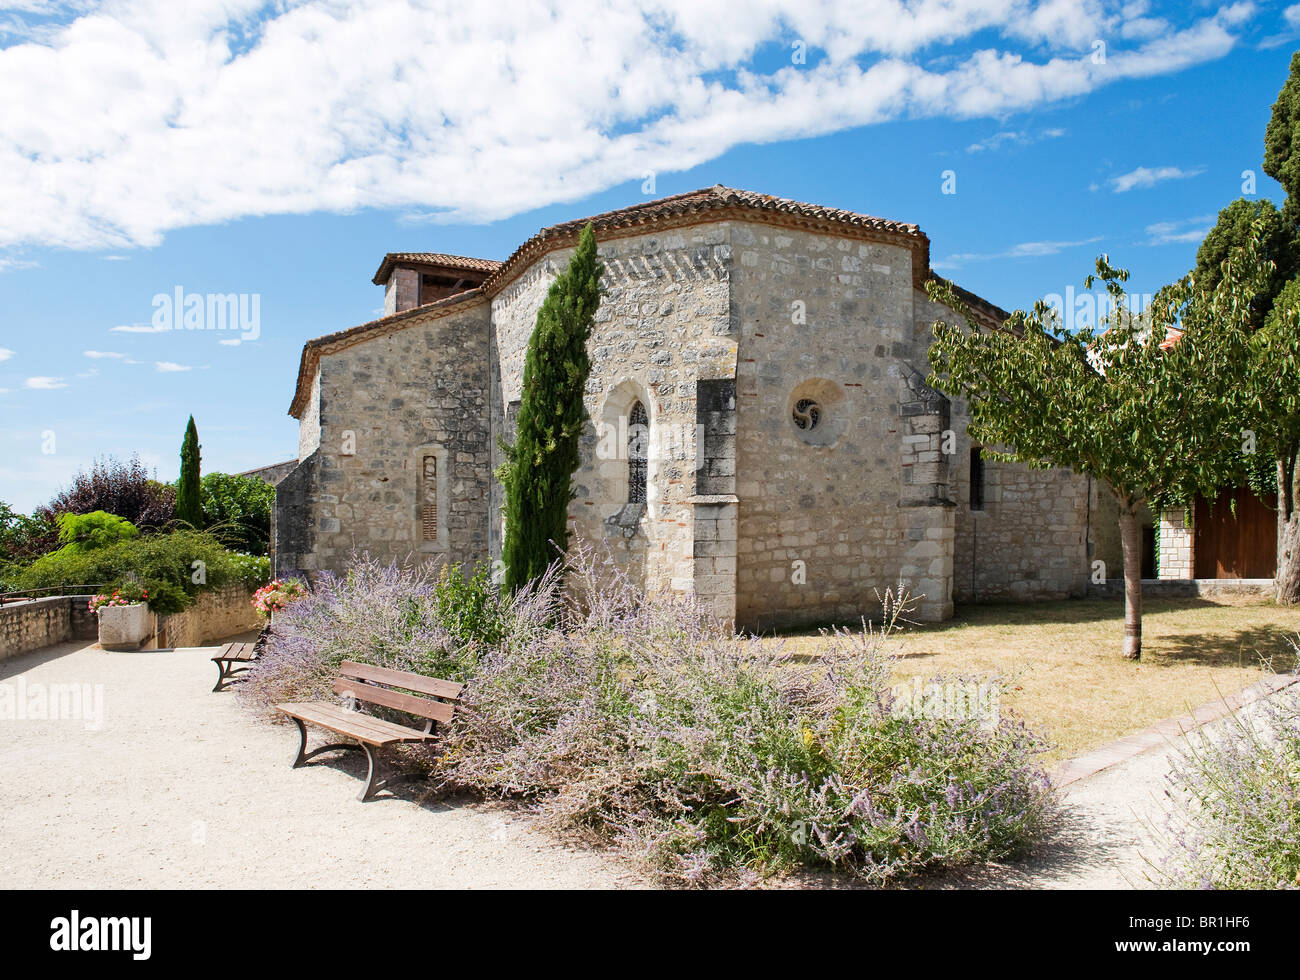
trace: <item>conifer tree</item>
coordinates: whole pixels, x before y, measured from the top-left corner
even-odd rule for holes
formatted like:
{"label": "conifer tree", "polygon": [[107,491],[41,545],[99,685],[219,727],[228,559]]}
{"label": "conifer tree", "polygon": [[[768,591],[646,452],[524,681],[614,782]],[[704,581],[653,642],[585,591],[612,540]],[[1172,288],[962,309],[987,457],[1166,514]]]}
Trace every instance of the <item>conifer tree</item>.
{"label": "conifer tree", "polygon": [[497,474],[505,490],[504,585],[514,591],[537,579],[568,545],[567,510],[573,495],[572,478],[579,465],[579,440],[586,418],[583,399],[590,369],[587,343],[600,299],[600,279],[603,269],[598,260],[593,227],[587,224],[567,268],[555,279],[539,311],[526,354],[515,444],[500,444],[506,458]]}
{"label": "conifer tree", "polygon": [[196,528],[202,528],[203,524],[201,481],[201,451],[194,419],[190,416],[180,452],[181,464],[180,477],[178,481],[176,499],[176,518],[187,523]]}

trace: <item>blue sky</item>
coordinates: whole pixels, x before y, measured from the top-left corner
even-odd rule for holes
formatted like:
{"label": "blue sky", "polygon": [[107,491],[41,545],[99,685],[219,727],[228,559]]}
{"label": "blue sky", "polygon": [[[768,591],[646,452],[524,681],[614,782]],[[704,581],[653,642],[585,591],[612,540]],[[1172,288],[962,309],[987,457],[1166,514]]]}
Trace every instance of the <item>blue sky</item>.
{"label": "blue sky", "polygon": [[[187,416],[197,419],[206,470],[236,471],[296,456],[296,423],[286,415],[303,341],[375,318],[383,296],[369,281],[385,251],[431,250],[502,259],[540,226],[641,201],[645,173],[654,172],[654,197],[720,183],[917,223],[930,236],[935,269],[1010,310],[1081,284],[1101,251],[1133,271],[1133,292],[1148,292],[1188,271],[1200,238],[1253,170],[1257,195],[1281,201],[1280,188],[1260,171],[1263,127],[1300,39],[1300,4],[985,0],[860,0],[855,5],[755,2],[739,17],[719,0],[666,0],[604,10],[589,2],[480,4],[471,24],[458,4],[142,0],[0,3],[0,397],[0,500],[30,511],[99,455],[139,455],[163,479],[174,479]],[[235,331],[151,331],[157,294],[242,294],[259,302],[258,337],[235,343]],[[943,194],[945,170],[955,174],[955,194]]]}

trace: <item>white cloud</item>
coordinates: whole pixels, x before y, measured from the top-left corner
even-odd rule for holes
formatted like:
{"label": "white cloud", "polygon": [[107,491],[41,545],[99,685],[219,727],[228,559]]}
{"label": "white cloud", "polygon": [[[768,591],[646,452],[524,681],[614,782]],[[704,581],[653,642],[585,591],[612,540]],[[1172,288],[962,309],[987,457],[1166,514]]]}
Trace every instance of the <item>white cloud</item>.
{"label": "white cloud", "polygon": [[1283,12],[1283,17],[1289,27],[1296,29],[1300,29],[1300,4],[1294,4],[1286,8]]}
{"label": "white cloud", "polygon": [[1196,217],[1155,223],[1145,227],[1147,239],[1139,244],[1150,246],[1170,244],[1183,244],[1201,241],[1213,226],[1216,219],[1214,215],[1204,215]]}
{"label": "white cloud", "polygon": [[28,377],[24,383],[24,388],[35,390],[53,390],[67,387],[66,382],[61,378],[45,376]]}
{"label": "white cloud", "polygon": [[[449,0],[412,4],[396,0],[302,0],[288,5],[249,0],[114,0],[0,51],[0,248],[38,245],[109,249],[156,245],[167,230],[254,215],[377,208],[413,208],[431,220],[480,222],[583,197],[645,173],[685,171],[740,144],[809,136],[908,116],[997,117],[1086,93],[1117,81],[1172,72],[1228,53],[1246,7],[1188,8],[1177,23],[1156,31],[1144,3],[1121,0],[862,0],[849,4],[754,0],[740,17],[729,0],[656,0],[612,7],[597,0],[531,0],[466,8]],[[755,68],[757,52],[800,38],[814,54],[806,65]],[[1109,38],[1105,64],[1090,59],[1093,38]]]}
{"label": "white cloud", "polygon": [[1031,133],[1020,131],[1002,131],[968,146],[967,153],[974,153],[995,150],[1005,146],[1025,146],[1043,140],[1060,138],[1065,135],[1065,130],[1061,128],[1052,128],[1036,133]]}
{"label": "white cloud", "polygon": [[13,350],[5,348],[0,348],[0,363],[9,360],[15,353]]}
{"label": "white cloud", "polygon": [[129,325],[121,325],[110,328],[110,332],[135,333],[149,334],[154,333],[168,332],[171,328],[167,326],[157,326],[150,324],[133,324]]}
{"label": "white cloud", "polygon": [[1136,188],[1147,188],[1168,180],[1185,179],[1196,176],[1204,172],[1204,167],[1186,170],[1173,166],[1166,166],[1151,168],[1140,166],[1125,174],[1110,178],[1110,183],[1115,193],[1123,193]]}
{"label": "white cloud", "polygon": [[1086,239],[1067,241],[1033,241],[1016,244],[1002,251],[991,253],[958,253],[931,264],[935,269],[954,268],[973,262],[1000,259],[1032,258],[1054,255],[1071,248],[1095,243],[1101,240],[1101,235]]}
{"label": "white cloud", "polygon": [[105,359],[126,360],[126,355],[118,352],[114,352],[90,350],[84,350],[83,355],[89,358],[96,359]]}
{"label": "white cloud", "polygon": [[166,373],[183,372],[192,370],[191,366],[179,364],[174,362],[159,361],[155,363],[155,368],[157,372]]}

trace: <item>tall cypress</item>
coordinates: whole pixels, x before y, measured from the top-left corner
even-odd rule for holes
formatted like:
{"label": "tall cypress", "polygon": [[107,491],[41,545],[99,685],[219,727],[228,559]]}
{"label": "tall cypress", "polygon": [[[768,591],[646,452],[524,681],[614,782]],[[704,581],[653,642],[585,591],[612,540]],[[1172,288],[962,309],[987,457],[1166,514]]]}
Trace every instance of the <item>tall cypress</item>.
{"label": "tall cypress", "polygon": [[196,528],[202,528],[203,522],[200,476],[201,462],[201,451],[194,419],[190,416],[180,452],[181,464],[180,476],[177,487],[175,515],[178,519],[187,523]]}
{"label": "tall cypress", "polygon": [[568,543],[567,510],[573,496],[572,477],[579,465],[579,440],[586,418],[583,397],[590,370],[587,344],[600,300],[600,278],[604,269],[598,261],[593,227],[587,224],[567,268],[554,280],[539,311],[526,354],[515,444],[500,444],[506,458],[497,474],[504,487],[506,527],[503,548],[506,587],[515,591],[540,577]]}

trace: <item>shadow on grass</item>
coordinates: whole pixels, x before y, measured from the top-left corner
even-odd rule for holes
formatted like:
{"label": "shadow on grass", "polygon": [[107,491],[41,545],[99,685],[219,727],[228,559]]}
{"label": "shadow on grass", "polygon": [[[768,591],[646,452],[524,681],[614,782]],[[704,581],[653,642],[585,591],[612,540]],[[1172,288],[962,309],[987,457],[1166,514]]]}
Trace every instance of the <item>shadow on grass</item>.
{"label": "shadow on grass", "polygon": [[[1124,613],[1123,599],[1106,597],[1026,602],[959,603],[952,618],[942,622],[929,623],[905,622],[897,632],[904,636],[939,635],[968,628],[999,627],[1045,627],[1107,622],[1122,624]],[[1239,605],[1231,606],[1201,598],[1148,598],[1143,603],[1144,617],[1169,612],[1252,607]],[[815,637],[824,631],[839,628],[857,632],[863,626],[860,619],[851,623],[844,621],[828,621],[802,626],[763,631],[760,636],[773,638]],[[1264,608],[1276,608],[1273,602],[1262,601],[1256,605]],[[878,629],[881,618],[864,617]]]}
{"label": "shadow on grass", "polygon": [[1270,672],[1281,672],[1294,669],[1297,665],[1295,646],[1296,633],[1280,627],[1254,627],[1207,634],[1196,632],[1161,636],[1145,640],[1142,663],[1154,666],[1172,666],[1189,663],[1219,668],[1234,667],[1254,668],[1261,667]]}

